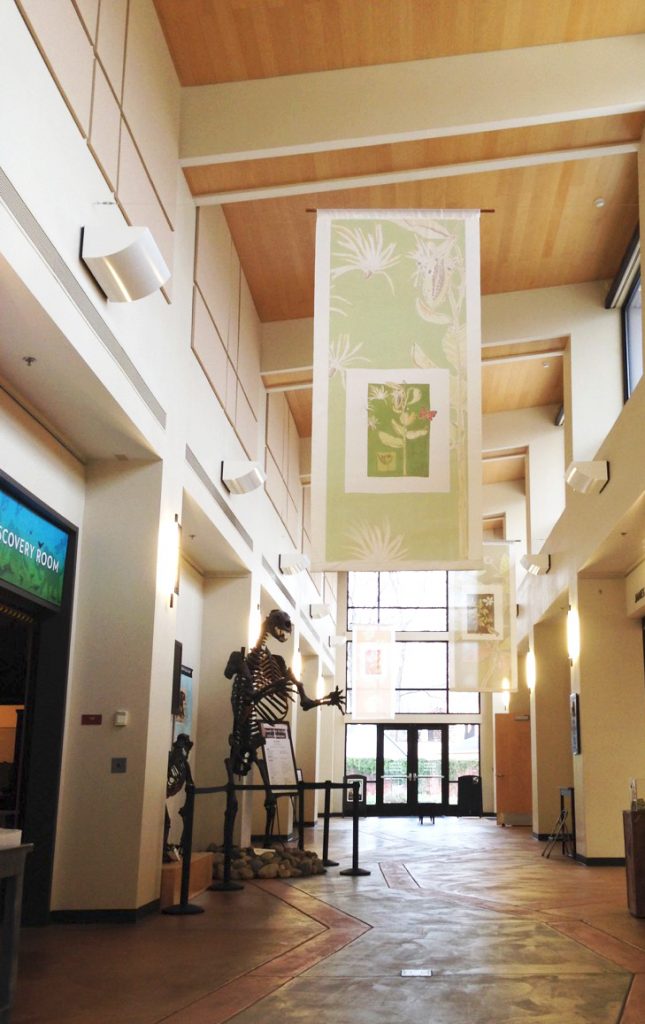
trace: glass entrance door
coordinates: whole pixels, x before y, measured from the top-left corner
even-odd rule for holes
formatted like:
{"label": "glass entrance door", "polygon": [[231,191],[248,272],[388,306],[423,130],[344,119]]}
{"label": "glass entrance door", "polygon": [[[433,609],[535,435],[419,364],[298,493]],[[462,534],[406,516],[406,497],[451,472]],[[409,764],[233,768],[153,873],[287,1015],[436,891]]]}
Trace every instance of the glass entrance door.
{"label": "glass entrance door", "polygon": [[380,784],[376,791],[376,801],[377,813],[386,814],[417,815],[443,814],[447,812],[449,798],[448,775],[447,725],[421,726],[407,725],[394,728],[379,726],[382,742]]}
{"label": "glass entrance door", "polygon": [[444,815],[457,814],[458,776],[479,774],[479,725],[470,723],[409,725],[348,724],[346,728],[346,774],[360,774],[366,777],[366,813],[377,815]]}

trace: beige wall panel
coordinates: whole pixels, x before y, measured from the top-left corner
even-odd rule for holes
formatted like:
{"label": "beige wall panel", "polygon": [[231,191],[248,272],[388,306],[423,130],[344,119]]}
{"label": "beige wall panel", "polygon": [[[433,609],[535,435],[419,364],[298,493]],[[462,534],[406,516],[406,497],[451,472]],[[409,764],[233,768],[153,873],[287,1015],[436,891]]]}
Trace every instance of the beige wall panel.
{"label": "beige wall panel", "polygon": [[290,536],[297,548],[300,546],[300,516],[297,507],[289,495],[287,495],[287,502],[286,525]]}
{"label": "beige wall panel", "polygon": [[198,288],[194,292],[194,304],[192,348],[202,367],[221,404],[225,405],[228,360],[223,346]]}
{"label": "beige wall panel", "polygon": [[119,149],[121,118],[120,109],[112,92],[101,66],[97,63],[95,71],[95,82],[93,98],[91,126],[89,140],[91,148],[112,190],[116,192],[118,173]]}
{"label": "beige wall panel", "polygon": [[284,472],[285,454],[285,445],[287,434],[287,419],[288,409],[284,394],[280,393],[269,393],[267,399],[267,424],[266,443],[281,472]]}
{"label": "beige wall panel", "polygon": [[230,359],[237,368],[238,362],[240,317],[240,283],[242,275],[240,261],[234,246],[231,246],[231,262],[230,279],[231,287],[227,344]]}
{"label": "beige wall panel", "polygon": [[256,418],[252,409],[246,398],[244,392],[238,384],[236,414],[235,427],[240,440],[249,458],[255,459],[257,455],[258,443],[258,426]]}
{"label": "beige wall panel", "polygon": [[74,0],[75,5],[82,20],[86,30],[93,43],[95,42],[96,36],[99,6],[99,0]]}
{"label": "beige wall panel", "polygon": [[307,486],[303,488],[303,528],[305,533],[309,538],[311,531],[311,486]]}
{"label": "beige wall panel", "polygon": [[250,404],[257,417],[259,401],[260,367],[261,341],[261,327],[246,280],[242,274],[240,282],[240,317],[239,326],[238,375]]}
{"label": "beige wall panel", "polygon": [[231,294],[231,255],[232,243],[226,221],[220,207],[201,207],[198,212],[195,278],[222,340],[225,346],[227,341]]}
{"label": "beige wall panel", "polygon": [[265,489],[267,494],[275,506],[283,522],[286,517],[286,513],[287,493],[284,481],[276,464],[270,453],[267,453],[266,468],[266,476]]}
{"label": "beige wall panel", "polygon": [[135,226],[148,226],[171,272],[173,265],[173,232],[169,226],[126,125],[123,125],[121,135],[118,193],[125,212],[131,224]]}
{"label": "beige wall panel", "polygon": [[88,135],[90,119],[94,58],[92,46],[77,12],[70,0],[22,0],[21,6],[62,92],[73,112],[84,134]]}
{"label": "beige wall panel", "polygon": [[234,368],[229,360],[227,363],[227,376],[226,391],[225,410],[231,421],[235,424],[236,415],[237,393],[237,387],[238,383]]}
{"label": "beige wall panel", "polygon": [[127,11],[127,0],[103,0],[100,10],[96,49],[97,55],[117,96],[121,101],[123,89],[123,78],[126,37]]}
{"label": "beige wall panel", "polygon": [[324,573],[324,595],[325,601],[329,602],[335,607],[337,600],[337,573]]}
{"label": "beige wall panel", "polygon": [[303,553],[311,559],[312,550],[310,537],[303,531],[301,548]]}
{"label": "beige wall panel", "polygon": [[298,432],[293,417],[290,411],[287,414],[287,455],[286,480],[289,492],[295,503],[299,509],[301,502],[300,493],[301,495],[300,470],[299,457],[300,449]]}
{"label": "beige wall panel", "polygon": [[180,92],[177,77],[151,0],[129,0],[128,41],[125,67],[123,97],[123,110],[170,222],[174,224],[176,199]]}

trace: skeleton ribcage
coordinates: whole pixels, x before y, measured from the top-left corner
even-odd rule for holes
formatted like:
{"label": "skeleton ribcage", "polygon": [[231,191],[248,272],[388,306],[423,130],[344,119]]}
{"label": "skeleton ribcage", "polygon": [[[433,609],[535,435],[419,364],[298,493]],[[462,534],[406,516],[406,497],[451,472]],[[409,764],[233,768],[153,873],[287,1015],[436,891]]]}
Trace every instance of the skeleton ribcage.
{"label": "skeleton ribcage", "polygon": [[[288,711],[291,682],[284,674],[284,662],[274,657],[265,646],[250,650],[245,663],[251,676],[241,673],[235,678],[232,693],[234,724],[231,740],[235,774],[247,774],[255,757],[255,752],[262,744],[260,722],[274,724],[284,720]],[[276,684],[281,684],[275,689]]]}
{"label": "skeleton ribcage", "polygon": [[[266,648],[252,650],[249,655],[248,662],[252,674],[255,697],[255,719],[258,723],[263,721],[272,724],[282,721],[286,718],[288,710],[288,694],[289,682],[284,677],[282,667]],[[276,690],[272,689],[275,684],[282,681],[283,686]]]}

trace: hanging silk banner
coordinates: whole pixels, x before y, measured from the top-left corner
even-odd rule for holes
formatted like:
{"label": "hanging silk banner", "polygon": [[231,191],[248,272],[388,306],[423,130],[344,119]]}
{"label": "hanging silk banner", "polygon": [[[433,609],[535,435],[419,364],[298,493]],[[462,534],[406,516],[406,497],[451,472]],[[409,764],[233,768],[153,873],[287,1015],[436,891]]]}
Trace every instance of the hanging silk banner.
{"label": "hanging silk banner", "polygon": [[317,221],[312,454],[312,563],[320,570],[379,570],[468,568],[481,557],[481,368],[479,256],[479,211],[323,211]]}
{"label": "hanging silk banner", "polygon": [[354,627],[352,641],[352,717],[356,720],[388,718],[395,718],[395,673],[394,662],[395,632],[393,628],[383,626],[367,627]]}
{"label": "hanging silk banner", "polygon": [[515,632],[515,574],[510,544],[490,542],[483,545],[483,567],[477,571],[449,572],[449,622],[450,644],[449,684],[451,689],[463,691],[508,691],[517,689],[517,667]]}

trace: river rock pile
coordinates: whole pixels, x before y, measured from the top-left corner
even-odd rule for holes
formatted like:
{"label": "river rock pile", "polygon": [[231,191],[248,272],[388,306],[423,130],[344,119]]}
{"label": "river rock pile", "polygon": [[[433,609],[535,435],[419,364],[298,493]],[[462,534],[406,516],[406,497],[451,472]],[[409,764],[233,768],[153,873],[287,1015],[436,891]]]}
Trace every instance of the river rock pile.
{"label": "river rock pile", "polygon": [[[231,879],[241,881],[256,878],[268,879],[275,878],[283,879],[325,874],[326,870],[315,851],[302,851],[297,848],[277,843],[270,849],[259,849],[232,847]],[[224,876],[224,863],[225,857],[223,847],[212,844],[208,847],[209,852],[213,852],[213,879],[222,880]]]}

